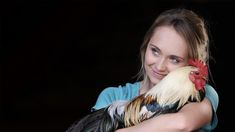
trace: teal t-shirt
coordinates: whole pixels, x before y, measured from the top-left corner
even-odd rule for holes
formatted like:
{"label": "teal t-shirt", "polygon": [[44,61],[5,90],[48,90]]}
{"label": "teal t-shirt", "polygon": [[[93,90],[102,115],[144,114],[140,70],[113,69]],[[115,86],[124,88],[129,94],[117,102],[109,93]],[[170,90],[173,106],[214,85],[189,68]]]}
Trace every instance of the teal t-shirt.
{"label": "teal t-shirt", "polygon": [[[92,107],[92,110],[97,110],[105,107],[118,100],[122,100],[127,101],[125,100],[130,100],[139,95],[140,82],[136,82],[134,83],[126,83],[126,85],[124,86],[113,87],[109,87],[103,90],[100,94],[96,102],[95,106]],[[214,88],[207,84],[205,87],[206,97],[211,102],[213,110],[213,117],[212,121],[200,129],[200,131],[205,132],[209,132],[214,129],[217,125],[218,123],[218,119],[216,113],[217,107],[218,109],[219,100],[217,92],[214,89]]]}

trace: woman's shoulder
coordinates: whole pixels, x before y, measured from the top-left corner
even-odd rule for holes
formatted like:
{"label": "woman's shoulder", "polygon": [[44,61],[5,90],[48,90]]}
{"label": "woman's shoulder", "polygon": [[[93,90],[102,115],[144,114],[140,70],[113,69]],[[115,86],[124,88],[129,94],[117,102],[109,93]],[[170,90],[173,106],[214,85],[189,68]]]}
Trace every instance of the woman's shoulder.
{"label": "woman's shoulder", "polygon": [[215,89],[212,85],[208,84],[205,85],[205,90],[207,91],[211,91],[217,93]]}
{"label": "woman's shoulder", "polygon": [[100,93],[103,95],[111,95],[109,94],[114,95],[120,95],[118,94],[122,95],[125,94],[123,95],[127,94],[136,93],[138,91],[139,87],[139,82],[135,82],[133,83],[127,83],[123,85],[120,85],[116,87],[107,87]]}
{"label": "woman's shoulder", "polygon": [[216,125],[217,127],[218,122],[218,118],[216,113],[219,103],[219,97],[217,92],[211,85],[207,84],[206,83],[205,89],[206,97],[211,103],[213,110],[213,117],[210,123],[206,125],[202,128],[202,131],[210,131],[214,129],[215,129]]}
{"label": "woman's shoulder", "polygon": [[215,110],[218,108],[219,98],[219,96],[217,92],[211,85],[207,84],[205,87],[206,98],[207,97],[209,99],[213,106]]}

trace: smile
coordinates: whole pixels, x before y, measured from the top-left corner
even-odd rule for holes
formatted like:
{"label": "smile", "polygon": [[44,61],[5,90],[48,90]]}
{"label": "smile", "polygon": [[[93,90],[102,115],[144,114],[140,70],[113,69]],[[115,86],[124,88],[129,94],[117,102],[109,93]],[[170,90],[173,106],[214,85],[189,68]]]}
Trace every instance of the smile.
{"label": "smile", "polygon": [[154,69],[151,69],[151,73],[153,77],[159,79],[159,80],[163,79],[166,75],[167,74],[162,74],[158,72],[153,70]]}

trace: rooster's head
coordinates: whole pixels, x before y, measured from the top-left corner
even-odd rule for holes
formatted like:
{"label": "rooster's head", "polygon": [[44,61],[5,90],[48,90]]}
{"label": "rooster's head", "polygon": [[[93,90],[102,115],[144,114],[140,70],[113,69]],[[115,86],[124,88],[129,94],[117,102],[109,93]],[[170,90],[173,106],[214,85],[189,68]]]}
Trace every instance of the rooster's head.
{"label": "rooster's head", "polygon": [[207,66],[203,61],[199,60],[195,60],[189,59],[189,62],[188,62],[190,66],[193,66],[197,68],[197,70],[191,72],[189,76],[190,80],[194,83],[197,90],[202,90],[204,87],[206,83],[208,74],[208,68]]}

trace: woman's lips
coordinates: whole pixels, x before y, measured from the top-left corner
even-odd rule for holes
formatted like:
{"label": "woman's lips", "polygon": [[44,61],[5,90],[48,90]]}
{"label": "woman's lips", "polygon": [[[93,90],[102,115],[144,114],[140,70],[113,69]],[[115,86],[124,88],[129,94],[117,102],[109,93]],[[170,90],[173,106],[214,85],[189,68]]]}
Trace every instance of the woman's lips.
{"label": "woman's lips", "polygon": [[161,80],[162,79],[167,75],[165,74],[163,74],[156,71],[152,69],[151,71],[153,76],[154,77]]}

